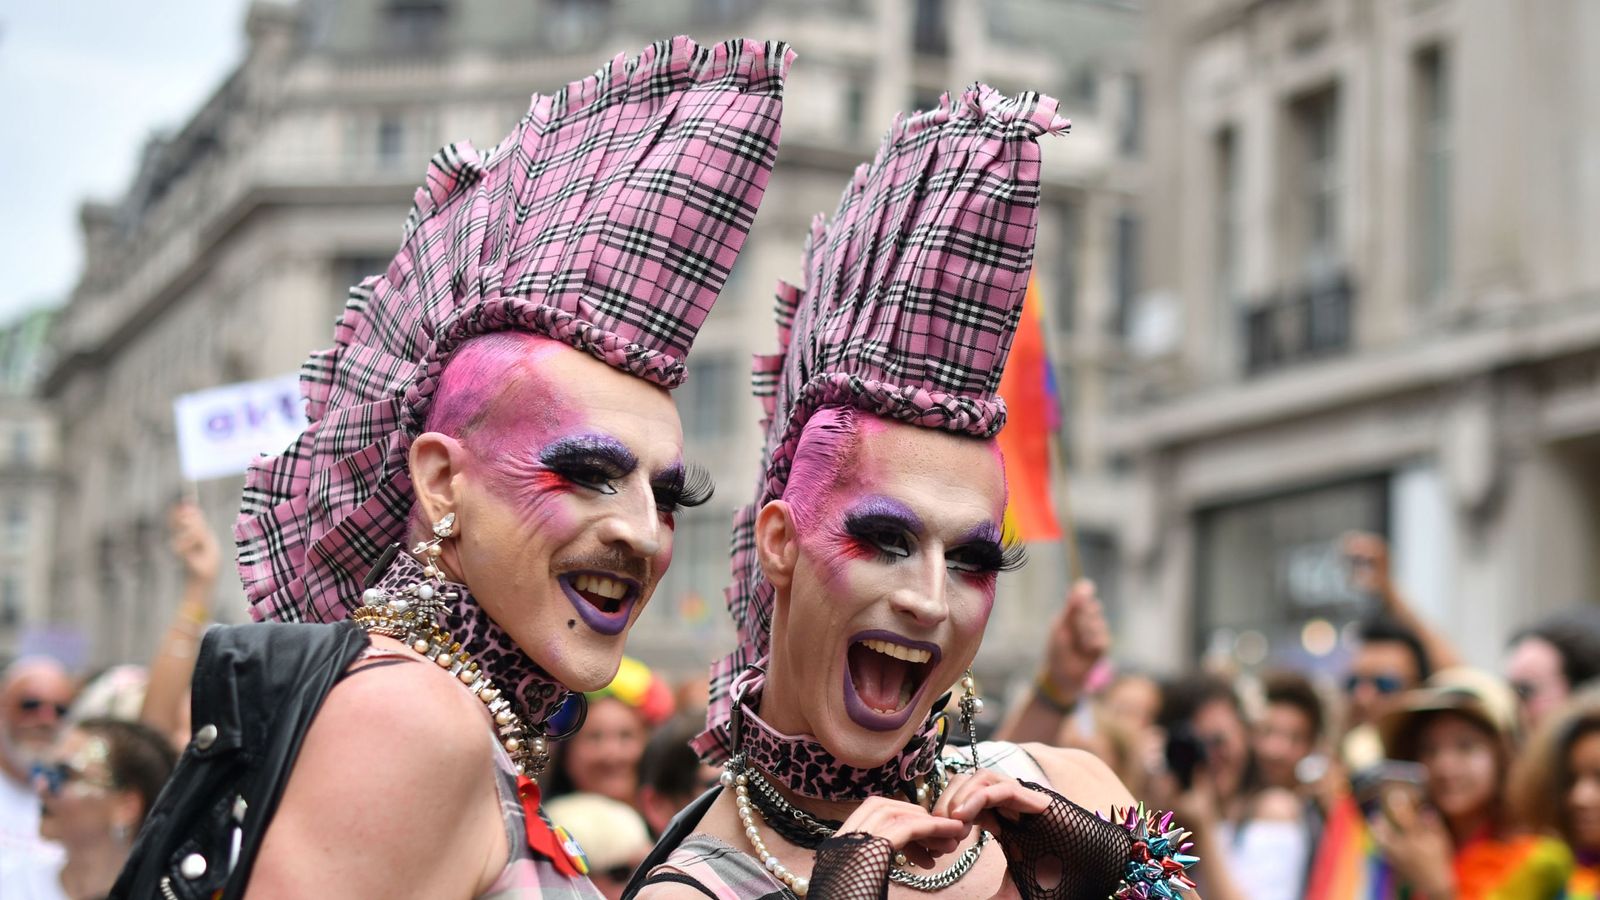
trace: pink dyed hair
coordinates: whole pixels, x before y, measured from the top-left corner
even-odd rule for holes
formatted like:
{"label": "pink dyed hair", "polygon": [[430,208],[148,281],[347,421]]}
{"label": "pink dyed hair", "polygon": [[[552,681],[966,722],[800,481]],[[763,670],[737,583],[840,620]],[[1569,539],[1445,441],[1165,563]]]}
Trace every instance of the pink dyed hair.
{"label": "pink dyed hair", "polygon": [[[803,428],[794,453],[791,471],[781,498],[791,506],[797,528],[808,531],[816,522],[821,500],[831,492],[850,470],[861,442],[863,417],[870,419],[881,418],[852,406],[831,406],[821,408],[810,417]],[[1004,476],[1004,459],[994,438],[973,438],[991,446]]]}

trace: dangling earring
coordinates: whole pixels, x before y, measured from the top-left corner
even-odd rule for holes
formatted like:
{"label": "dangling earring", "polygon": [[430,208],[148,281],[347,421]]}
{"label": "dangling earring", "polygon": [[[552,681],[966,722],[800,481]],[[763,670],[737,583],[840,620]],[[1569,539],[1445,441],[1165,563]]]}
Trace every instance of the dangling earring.
{"label": "dangling earring", "polygon": [[959,714],[962,726],[968,738],[974,772],[980,767],[977,746],[975,719],[983,710],[983,701],[977,692],[974,676],[969,668],[960,682],[963,693],[959,703]]}
{"label": "dangling earring", "polygon": [[419,542],[412,552],[424,562],[424,576],[433,579],[440,579],[442,575],[437,563],[442,553],[442,541],[455,535],[456,517],[455,512],[449,512],[432,524],[431,529],[435,537],[431,540]]}
{"label": "dangling earring", "polygon": [[120,823],[115,823],[110,826],[110,835],[113,841],[119,844],[124,844],[128,842],[129,834],[130,830],[127,824]]}

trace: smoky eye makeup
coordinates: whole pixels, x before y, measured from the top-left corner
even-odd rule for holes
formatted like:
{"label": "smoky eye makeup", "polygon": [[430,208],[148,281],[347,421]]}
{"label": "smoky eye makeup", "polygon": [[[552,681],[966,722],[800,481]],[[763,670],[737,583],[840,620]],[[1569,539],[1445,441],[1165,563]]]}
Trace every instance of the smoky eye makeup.
{"label": "smoky eye makeup", "polygon": [[627,476],[638,467],[637,457],[621,442],[607,435],[599,434],[585,434],[566,437],[556,440],[541,451],[539,461],[544,468],[577,485],[606,493],[616,493],[614,482]]}
{"label": "smoky eye makeup", "polygon": [[950,568],[969,574],[991,575],[1020,568],[1026,563],[1026,547],[1011,536],[1002,536],[1000,529],[991,523],[983,523],[968,531],[946,554]]}
{"label": "smoky eye makeup", "polygon": [[851,507],[844,516],[843,529],[846,535],[857,542],[872,548],[889,558],[904,558],[910,555],[914,540],[925,530],[921,519],[905,505],[893,499],[879,496],[866,498]]}
{"label": "smoky eye makeup", "polygon": [[672,466],[652,478],[651,484],[658,510],[669,515],[685,508],[697,507],[709,501],[714,492],[714,483],[708,471],[697,464],[686,464],[679,463]]}

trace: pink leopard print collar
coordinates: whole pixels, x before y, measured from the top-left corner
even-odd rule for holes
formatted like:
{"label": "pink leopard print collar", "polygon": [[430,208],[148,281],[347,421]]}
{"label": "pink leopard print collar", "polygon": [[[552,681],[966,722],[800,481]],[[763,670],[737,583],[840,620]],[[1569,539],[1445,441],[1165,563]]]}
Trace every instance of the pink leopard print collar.
{"label": "pink leopard print collar", "polygon": [[421,564],[401,548],[379,578],[369,582],[370,586],[396,593],[405,587],[429,580],[436,589],[447,587],[458,597],[442,616],[439,623],[493,682],[510,697],[514,710],[529,727],[542,732],[546,721],[560,708],[571,692],[534,662],[476,602],[465,585],[425,578]]}
{"label": "pink leopard print collar", "polygon": [[735,755],[798,795],[814,799],[841,802],[864,800],[873,796],[903,797],[915,801],[915,782],[932,771],[941,750],[937,723],[931,719],[900,753],[874,768],[859,768],[841,763],[811,735],[788,735],[775,730],[755,713],[764,676],[759,670],[752,668],[735,684],[733,713],[727,727]]}

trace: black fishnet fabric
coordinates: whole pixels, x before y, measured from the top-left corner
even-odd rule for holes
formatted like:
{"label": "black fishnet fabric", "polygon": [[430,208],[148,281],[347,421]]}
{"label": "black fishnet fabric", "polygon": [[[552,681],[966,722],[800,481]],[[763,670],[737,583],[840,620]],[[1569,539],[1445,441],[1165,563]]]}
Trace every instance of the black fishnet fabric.
{"label": "black fishnet fabric", "polygon": [[1012,880],[1024,900],[1106,900],[1122,880],[1132,849],[1132,839],[1127,830],[1102,818],[1040,785],[1024,781],[1023,786],[1050,796],[1050,806],[1042,813],[1014,818],[998,814],[1000,830],[996,837],[1003,850]]}
{"label": "black fishnet fabric", "polygon": [[894,854],[893,846],[888,839],[861,832],[853,832],[828,838],[817,848],[806,900],[884,900],[887,895],[890,869]]}

